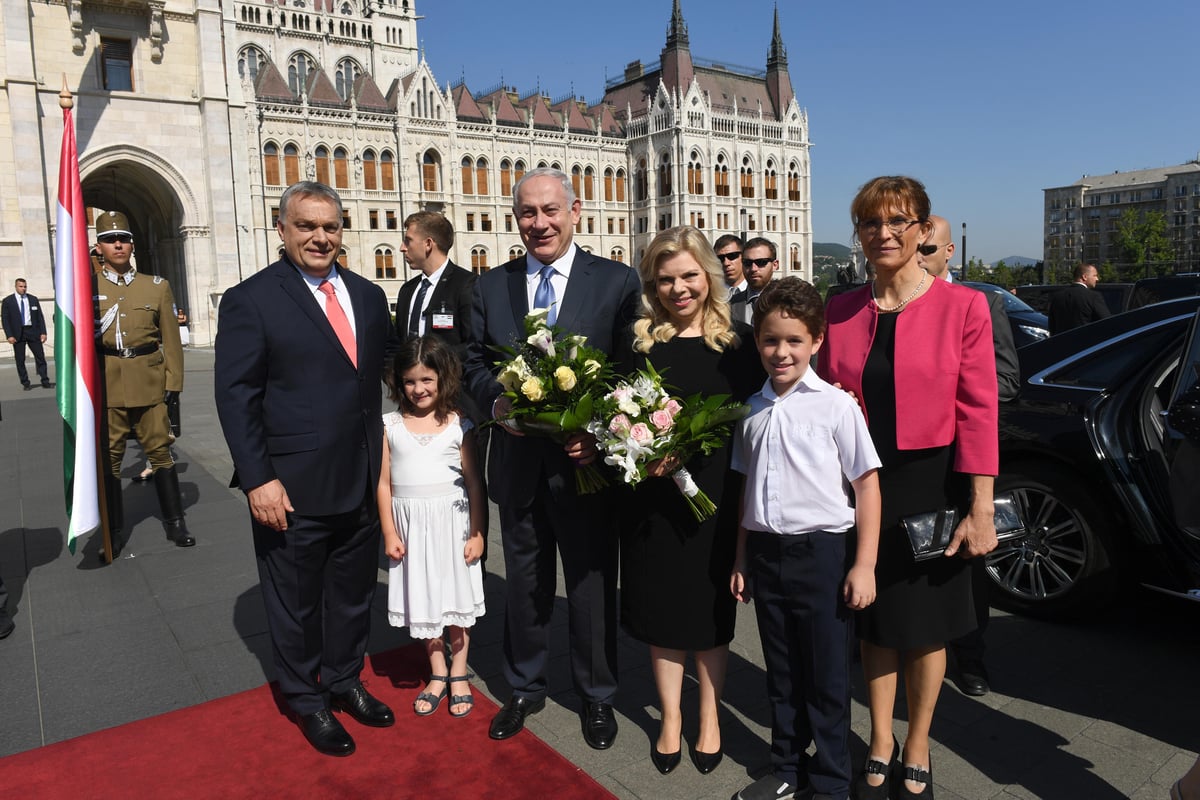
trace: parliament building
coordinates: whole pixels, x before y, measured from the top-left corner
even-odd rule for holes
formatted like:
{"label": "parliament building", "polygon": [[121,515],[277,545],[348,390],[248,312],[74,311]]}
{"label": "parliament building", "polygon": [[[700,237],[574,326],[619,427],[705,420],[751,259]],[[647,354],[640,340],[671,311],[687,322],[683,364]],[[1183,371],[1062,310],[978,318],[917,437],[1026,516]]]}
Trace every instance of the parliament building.
{"label": "parliament building", "polygon": [[407,0],[40,0],[26,4],[5,4],[0,24],[6,70],[0,81],[0,285],[6,294],[17,277],[28,277],[31,293],[52,301],[56,194],[63,121],[57,98],[64,84],[74,97],[80,168],[89,221],[102,210],[123,211],[134,229],[138,270],[167,277],[191,319],[193,345],[208,346],[215,335],[216,313],[223,291],[277,258],[280,245],[274,226],[280,195],[295,180],[315,179],[336,187],[346,204],[342,264],[375,280],[392,299],[409,273],[400,251],[403,218],[422,208],[446,213],[457,231],[452,260],[480,272],[524,253],[511,208],[511,187],[527,169],[553,165],[571,176],[583,208],[575,240],[584,249],[634,266],[657,231],[679,224],[694,224],[712,239],[728,232],[767,236],[778,244],[781,273],[811,278],[812,242],[808,119],[793,90],[778,21],[763,20],[765,70],[754,70],[693,57],[681,3],[673,0],[659,59],[630,61],[594,104],[573,96],[554,98],[504,85],[480,88],[440,81],[419,45],[416,2]]}

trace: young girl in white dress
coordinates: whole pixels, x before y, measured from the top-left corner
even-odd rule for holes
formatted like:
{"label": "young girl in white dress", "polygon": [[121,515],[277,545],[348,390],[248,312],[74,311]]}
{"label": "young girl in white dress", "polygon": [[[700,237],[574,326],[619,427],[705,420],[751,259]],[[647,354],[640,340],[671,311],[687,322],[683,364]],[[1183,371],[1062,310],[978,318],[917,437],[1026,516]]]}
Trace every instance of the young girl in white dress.
{"label": "young girl in white dress", "polygon": [[[456,717],[466,716],[473,708],[467,664],[470,627],[485,611],[480,560],[484,548],[483,511],[486,500],[478,470],[470,421],[462,418],[457,410],[461,370],[460,362],[450,347],[432,336],[410,339],[397,353],[385,377],[392,401],[397,401],[400,411],[384,414],[385,433],[381,476],[377,494],[385,551],[390,558],[388,615],[391,625],[409,628],[410,636],[425,640],[432,673],[428,683],[413,703],[416,715],[432,715],[449,693],[449,713]],[[447,627],[452,658],[447,666],[443,631]]]}

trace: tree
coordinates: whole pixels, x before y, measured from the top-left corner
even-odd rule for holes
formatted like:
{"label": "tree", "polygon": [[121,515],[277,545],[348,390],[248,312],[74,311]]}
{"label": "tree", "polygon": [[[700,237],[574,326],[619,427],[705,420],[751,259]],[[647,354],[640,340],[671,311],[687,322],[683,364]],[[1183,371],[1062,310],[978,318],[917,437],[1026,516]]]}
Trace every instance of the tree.
{"label": "tree", "polygon": [[1174,259],[1174,251],[1166,234],[1167,222],[1165,214],[1159,211],[1140,212],[1131,208],[1124,211],[1117,223],[1115,243],[1121,262],[1128,268],[1125,277],[1149,277],[1152,271],[1160,275],[1170,273]]}

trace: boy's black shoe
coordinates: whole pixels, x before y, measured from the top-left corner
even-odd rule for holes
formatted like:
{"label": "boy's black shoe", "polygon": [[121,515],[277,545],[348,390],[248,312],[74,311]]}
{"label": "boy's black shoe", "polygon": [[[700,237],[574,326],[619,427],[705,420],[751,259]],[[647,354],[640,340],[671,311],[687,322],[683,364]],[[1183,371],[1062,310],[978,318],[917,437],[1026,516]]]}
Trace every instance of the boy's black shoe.
{"label": "boy's black shoe", "polygon": [[772,775],[768,774],[743,789],[734,795],[730,800],[793,800],[796,796],[796,787],[791,785],[776,778]]}

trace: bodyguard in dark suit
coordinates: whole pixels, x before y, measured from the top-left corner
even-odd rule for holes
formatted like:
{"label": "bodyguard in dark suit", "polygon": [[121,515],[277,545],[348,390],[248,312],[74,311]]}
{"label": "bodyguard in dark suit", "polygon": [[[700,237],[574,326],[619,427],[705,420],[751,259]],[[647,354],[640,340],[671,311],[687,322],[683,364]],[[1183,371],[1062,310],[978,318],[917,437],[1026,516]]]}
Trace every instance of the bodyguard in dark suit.
{"label": "bodyguard in dark suit", "polygon": [[329,709],[345,711],[364,725],[384,727],[395,723],[391,710],[367,693],[359,679],[368,637],[370,605],[376,586],[380,528],[374,497],[382,458],[381,374],[392,331],[385,294],[371,282],[336,265],[342,238],[342,203],[336,192],[323,184],[302,181],[287,188],[280,201],[277,229],[284,244],[285,257],[226,292],[220,306],[214,377],[217,409],[235,468],[233,484],[247,493],[261,584],[280,688],[312,746],[326,755],[350,755],[355,743]]}
{"label": "bodyguard in dark suit", "polygon": [[0,316],[7,341],[13,346],[14,355],[19,379],[26,392],[32,389],[25,363],[25,351],[27,346],[34,356],[36,370],[43,388],[49,388],[53,385],[49,380],[43,344],[48,336],[40,301],[27,293],[27,281],[19,277],[15,282],[15,293],[4,299]]}
{"label": "bodyguard in dark suit", "polygon": [[397,296],[395,321],[397,335],[400,340],[427,334],[435,336],[453,346],[461,361],[466,355],[466,330],[469,324],[476,274],[454,264],[448,256],[454,240],[453,227],[445,216],[437,212],[423,211],[411,215],[405,219],[405,230],[401,251],[410,266],[421,273],[403,284]]}
{"label": "bodyguard in dark suit", "polygon": [[[575,463],[589,463],[597,457],[592,437],[576,434],[564,446],[544,438],[518,436],[504,426],[493,435],[489,464],[489,495],[499,504],[507,580],[503,670],[514,694],[492,722],[489,735],[502,740],[519,733],[527,716],[545,707],[550,629],[555,594],[556,548],[562,560],[568,605],[571,672],[583,702],[583,737],[597,750],[610,747],[618,730],[611,705],[616,691],[616,535],[610,500],[605,493],[578,497],[575,491]],[[567,174],[541,167],[526,174],[514,189],[514,210],[527,255],[483,274],[476,283],[467,364],[467,387],[482,411],[502,420],[510,408],[495,378],[499,356],[491,347],[524,338],[523,318],[532,307],[551,308],[550,321],[570,332],[587,336],[587,344],[610,354],[629,343],[627,337],[640,300],[637,274],[626,266],[580,251],[571,240],[582,209]]]}
{"label": "bodyguard in dark suit", "polygon": [[1074,282],[1067,288],[1052,294],[1048,311],[1048,323],[1050,334],[1054,335],[1110,316],[1110,311],[1100,294],[1092,291],[1100,279],[1095,265],[1081,264],[1074,269]]}

